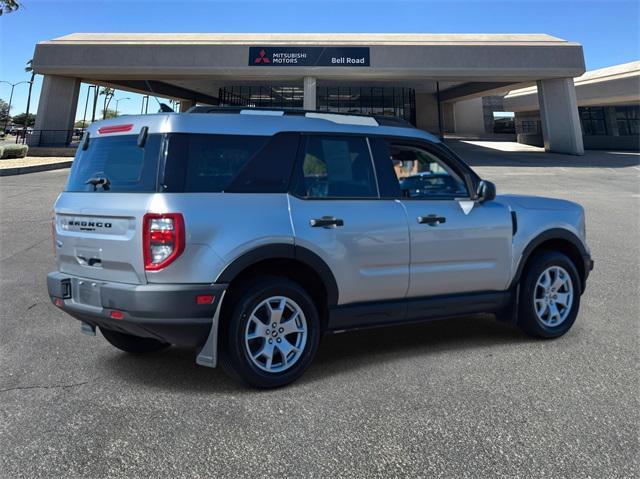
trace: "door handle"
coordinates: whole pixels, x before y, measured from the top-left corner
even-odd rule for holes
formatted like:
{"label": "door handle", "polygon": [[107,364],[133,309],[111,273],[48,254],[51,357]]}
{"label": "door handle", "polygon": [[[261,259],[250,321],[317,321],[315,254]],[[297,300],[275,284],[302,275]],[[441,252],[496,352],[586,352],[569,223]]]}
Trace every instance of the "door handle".
{"label": "door handle", "polygon": [[417,219],[418,223],[423,224],[427,224],[431,226],[436,226],[440,224],[446,223],[446,217],[438,216],[434,214],[431,214],[427,216],[419,216]]}
{"label": "door handle", "polygon": [[309,223],[311,227],[316,227],[331,228],[340,227],[344,225],[344,220],[340,219],[330,216],[323,216],[322,218],[316,219],[311,219]]}

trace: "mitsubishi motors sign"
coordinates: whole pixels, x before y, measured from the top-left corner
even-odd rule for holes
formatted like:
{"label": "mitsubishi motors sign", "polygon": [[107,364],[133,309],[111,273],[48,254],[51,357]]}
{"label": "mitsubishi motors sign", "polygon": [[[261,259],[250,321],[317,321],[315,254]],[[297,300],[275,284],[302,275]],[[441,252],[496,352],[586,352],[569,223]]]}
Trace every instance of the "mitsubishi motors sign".
{"label": "mitsubishi motors sign", "polygon": [[263,66],[268,67],[291,66],[354,67],[370,67],[369,47],[281,47],[277,46],[271,47],[250,47],[248,66]]}

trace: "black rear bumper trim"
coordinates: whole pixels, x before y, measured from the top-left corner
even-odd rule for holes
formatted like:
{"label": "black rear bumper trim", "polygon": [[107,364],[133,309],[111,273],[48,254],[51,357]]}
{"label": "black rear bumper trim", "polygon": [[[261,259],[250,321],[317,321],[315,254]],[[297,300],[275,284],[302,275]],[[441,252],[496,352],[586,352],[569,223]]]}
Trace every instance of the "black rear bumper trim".
{"label": "black rear bumper trim", "polygon": [[[100,292],[100,305],[84,304],[72,296],[77,289],[74,284],[84,279],[57,272],[48,274],[47,280],[49,296],[55,305],[58,299],[59,307],[73,317],[88,324],[139,336],[152,337],[174,344],[184,346],[199,346],[206,340],[217,305],[228,284],[150,284],[138,285],[90,280],[85,281],[95,283]],[[197,304],[196,299],[197,295],[211,295],[215,298],[212,304]],[[115,310],[122,313],[122,319],[112,319],[110,313]],[[70,289],[64,284],[71,284]]]}

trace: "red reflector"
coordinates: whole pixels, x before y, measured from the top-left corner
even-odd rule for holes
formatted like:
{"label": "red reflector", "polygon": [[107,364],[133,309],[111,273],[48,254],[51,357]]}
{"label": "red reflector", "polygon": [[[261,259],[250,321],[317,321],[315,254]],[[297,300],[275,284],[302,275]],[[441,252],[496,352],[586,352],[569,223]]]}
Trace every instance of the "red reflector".
{"label": "red reflector", "polygon": [[111,311],[110,313],[110,317],[113,319],[121,320],[124,316],[122,312],[118,311]]}
{"label": "red reflector", "polygon": [[196,298],[196,303],[200,305],[208,304],[212,304],[214,302],[215,296],[213,295],[197,295]]}
{"label": "red reflector", "polygon": [[172,230],[166,231],[156,231],[150,231],[150,241],[158,243],[168,243],[173,242],[174,238],[174,234]]}
{"label": "red reflector", "polygon": [[64,306],[64,302],[63,300],[59,298],[55,298],[54,301],[55,306],[59,307],[63,307]]}
{"label": "red reflector", "polygon": [[132,130],[133,126],[133,124],[124,124],[120,125],[114,125],[102,127],[98,129],[98,133],[100,134],[104,134],[120,132],[124,132]]}

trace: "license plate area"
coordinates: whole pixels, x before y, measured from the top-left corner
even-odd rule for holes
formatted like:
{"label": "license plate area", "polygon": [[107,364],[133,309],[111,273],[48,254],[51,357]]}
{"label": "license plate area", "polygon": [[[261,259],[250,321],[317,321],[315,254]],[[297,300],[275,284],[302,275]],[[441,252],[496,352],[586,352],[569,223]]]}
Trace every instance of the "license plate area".
{"label": "license plate area", "polygon": [[76,291],[73,297],[75,302],[96,307],[102,307],[101,298],[101,284],[97,282],[88,280],[77,280],[75,286]]}

